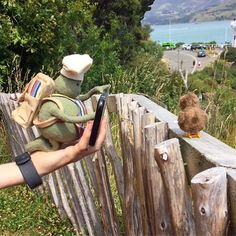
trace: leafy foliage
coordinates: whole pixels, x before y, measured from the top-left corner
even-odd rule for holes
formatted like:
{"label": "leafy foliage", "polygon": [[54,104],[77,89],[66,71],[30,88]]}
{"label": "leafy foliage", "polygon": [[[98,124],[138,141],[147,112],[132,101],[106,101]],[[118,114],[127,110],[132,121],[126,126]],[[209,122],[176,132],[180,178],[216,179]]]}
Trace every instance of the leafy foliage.
{"label": "leafy foliage", "polygon": [[[7,0],[0,3],[1,35],[7,35],[0,40],[2,41],[0,47],[2,52],[0,60],[3,65],[3,70],[0,71],[0,77],[9,76],[12,69],[11,64],[12,59],[17,55],[20,57],[20,65],[23,75],[28,68],[33,72],[38,72],[44,64],[46,70],[52,73],[54,69],[58,69],[57,64],[65,54],[78,51],[77,37],[79,37],[85,30],[81,32],[74,30],[79,26],[73,24],[80,21],[84,24],[88,24],[90,18],[88,16],[91,12],[85,1],[81,1],[77,3],[73,3],[73,1],[67,1],[66,4],[62,0],[48,1],[43,0],[39,1],[34,0],[30,1],[23,1]],[[6,82],[3,87],[7,89]],[[78,14],[78,9],[84,9],[80,10],[80,14]]]}
{"label": "leafy foliage", "polygon": [[141,24],[141,20],[142,20],[146,11],[150,10],[150,6],[155,0],[118,0],[113,1],[105,0],[90,0],[91,3],[96,5],[96,9],[93,16],[94,16],[96,23],[99,27],[104,27],[104,31],[110,34],[112,39],[117,42],[118,51],[120,60],[124,64],[133,57],[136,51],[139,44],[140,40],[146,37],[145,32],[147,32],[147,28],[142,28]]}
{"label": "leafy foliage", "polygon": [[236,66],[236,48],[230,47],[226,49],[225,48],[224,52],[221,53],[221,59],[227,60],[229,62],[233,63],[234,66]]}
{"label": "leafy foliage", "polygon": [[206,68],[199,72],[195,73],[189,77],[189,88],[190,90],[203,95],[203,103],[207,111],[209,118],[207,125],[207,130],[210,134],[234,147],[236,146],[236,121],[235,123],[236,115],[236,110],[235,108],[236,100],[235,79],[236,73],[235,67],[224,60],[218,60],[211,66]]}
{"label": "leafy foliage", "polygon": [[12,89],[16,89],[16,85],[14,81],[14,74],[15,68],[12,63],[13,59],[17,57],[19,61],[19,65],[22,76],[28,71],[30,71],[29,76],[41,70],[54,77],[61,65],[60,63],[64,55],[75,53],[90,53],[95,62],[94,73],[89,76],[93,76],[92,84],[103,81],[106,76],[112,71],[116,74],[120,74],[120,61],[124,64],[132,58],[138,48],[139,42],[142,38],[147,38],[150,29],[141,26],[141,20],[148,9],[153,0],[107,1],[102,1],[82,0],[78,1],[70,0],[65,1],[61,0],[25,0],[21,1],[11,0],[3,0],[0,4],[0,34],[1,32],[0,47],[1,52],[0,59],[0,83],[5,92],[10,90],[9,80],[14,85]]}

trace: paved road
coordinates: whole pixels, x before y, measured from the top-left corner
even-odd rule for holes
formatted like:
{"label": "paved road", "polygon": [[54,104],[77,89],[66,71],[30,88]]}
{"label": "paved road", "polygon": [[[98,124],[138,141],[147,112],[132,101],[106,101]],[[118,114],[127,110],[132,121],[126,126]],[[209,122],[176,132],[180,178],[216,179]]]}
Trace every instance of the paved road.
{"label": "paved road", "polygon": [[[164,60],[168,63],[171,70],[178,70],[182,69],[182,71],[186,71],[189,73],[193,73],[194,71],[203,69],[205,66],[217,59],[217,55],[207,55],[206,57],[198,58],[197,55],[197,51],[192,51],[177,49],[178,50],[173,50],[165,51],[164,54]],[[199,61],[201,65],[199,68],[198,63]],[[195,66],[193,66],[193,61],[195,61]]]}

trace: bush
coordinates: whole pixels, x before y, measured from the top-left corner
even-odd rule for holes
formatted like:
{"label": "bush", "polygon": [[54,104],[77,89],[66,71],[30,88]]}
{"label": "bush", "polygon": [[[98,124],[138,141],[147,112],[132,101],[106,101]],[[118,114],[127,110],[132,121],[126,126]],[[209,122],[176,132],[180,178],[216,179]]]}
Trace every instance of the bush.
{"label": "bush", "polygon": [[226,49],[221,53],[221,57],[220,58],[227,61],[233,63],[236,67],[236,48],[230,47]]}
{"label": "bush", "polygon": [[31,74],[40,71],[44,65],[44,71],[48,74],[53,75],[55,71],[59,70],[61,61],[63,56],[72,53],[78,52],[80,48],[78,42],[80,38],[84,37],[87,33],[87,26],[92,23],[92,8],[84,1],[74,2],[70,0],[65,3],[63,0],[47,1],[6,1],[0,2],[1,14],[0,22],[1,24],[0,32],[2,36],[0,40],[0,51],[1,49],[0,61],[1,65],[0,70],[0,80],[5,91],[9,91],[9,89],[7,81],[11,80],[14,85],[14,79],[11,75],[15,68],[11,65],[13,60],[17,55],[20,59],[20,65],[22,76],[30,69]]}
{"label": "bush", "polygon": [[161,60],[163,56],[163,49],[160,44],[157,43],[149,40],[145,41],[142,41],[140,45],[140,49],[139,49],[136,57],[139,56],[143,57],[143,54],[146,54],[146,56],[153,56],[157,59],[155,60]]}
{"label": "bush", "polygon": [[117,93],[121,92],[124,93],[142,93],[146,95],[150,96],[164,104],[170,109],[171,109],[177,106],[179,98],[185,90],[184,84],[179,74],[180,73],[170,73],[168,68],[166,64],[161,61],[157,61],[156,56],[145,55],[141,56],[138,56],[132,64],[132,68],[125,70],[121,77],[117,79],[111,78],[112,92]]}
{"label": "bush", "polygon": [[236,112],[235,108],[236,100],[235,80],[236,76],[236,67],[230,65],[227,61],[223,60],[218,60],[213,64],[209,67],[205,68],[201,71],[197,72],[190,76],[189,81],[189,89],[198,93],[203,93],[203,103],[207,109],[209,119],[207,125],[207,131],[212,135],[220,139],[230,145],[236,148],[236,139],[235,141],[236,133]]}

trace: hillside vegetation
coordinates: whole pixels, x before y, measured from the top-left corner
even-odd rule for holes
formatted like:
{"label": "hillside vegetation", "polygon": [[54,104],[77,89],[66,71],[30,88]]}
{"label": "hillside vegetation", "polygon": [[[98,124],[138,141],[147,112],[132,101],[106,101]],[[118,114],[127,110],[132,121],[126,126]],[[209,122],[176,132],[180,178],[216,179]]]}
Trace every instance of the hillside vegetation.
{"label": "hillside vegetation", "polygon": [[226,143],[236,148],[236,48],[229,48],[222,53],[220,59],[216,61],[211,65],[196,73],[190,76],[189,81],[189,89],[199,95],[202,99],[202,104],[205,108],[208,114],[208,118],[209,118],[206,130],[207,132]]}
{"label": "hillside vegetation", "polygon": [[227,19],[232,20],[236,15],[235,8],[236,10],[236,0],[208,0],[210,1],[201,0],[195,1],[197,0],[156,0],[152,6],[151,11],[147,12],[145,16],[144,23],[149,24],[168,24],[171,19],[172,24],[173,23],[199,22],[204,21],[226,20]]}
{"label": "hillside vegetation", "polygon": [[222,20],[228,19],[231,20],[236,17],[236,1],[234,0],[229,0],[231,1],[226,1],[214,7],[204,9],[203,11],[199,12],[196,13],[192,15],[190,21],[193,22],[207,21]]}

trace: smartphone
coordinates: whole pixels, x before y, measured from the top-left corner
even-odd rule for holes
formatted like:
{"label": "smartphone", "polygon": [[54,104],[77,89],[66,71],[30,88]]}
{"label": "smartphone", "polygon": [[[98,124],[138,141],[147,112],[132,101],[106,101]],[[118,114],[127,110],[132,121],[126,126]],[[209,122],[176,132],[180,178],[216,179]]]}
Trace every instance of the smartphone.
{"label": "smartphone", "polygon": [[96,142],[97,137],[99,128],[100,126],[101,119],[103,115],[105,109],[106,101],[106,100],[108,96],[108,92],[102,93],[98,101],[96,110],[95,117],[92,129],[90,138],[89,143],[90,146],[94,146]]}

